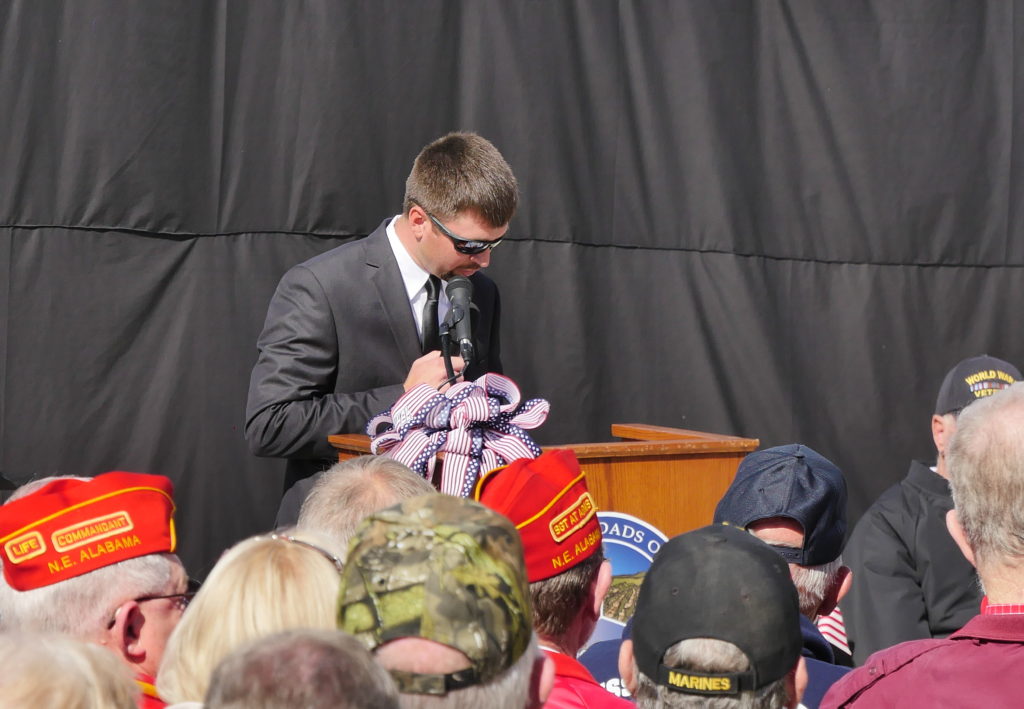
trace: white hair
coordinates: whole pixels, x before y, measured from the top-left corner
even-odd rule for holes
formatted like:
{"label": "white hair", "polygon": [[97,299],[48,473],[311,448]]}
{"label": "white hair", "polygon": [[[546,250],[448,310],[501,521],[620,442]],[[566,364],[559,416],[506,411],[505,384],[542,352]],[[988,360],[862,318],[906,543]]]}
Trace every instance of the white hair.
{"label": "white hair", "polygon": [[336,463],[318,479],[302,504],[296,525],[297,529],[313,531],[331,537],[344,553],[360,522],[372,513],[406,499],[436,491],[429,482],[398,461],[380,456],[366,455]]}
{"label": "white hair", "polygon": [[63,709],[135,709],[139,692],[127,666],[113,653],[104,648],[57,634],[16,632],[0,634],[0,692],[4,709],[37,709],[41,707],[59,707]]}
{"label": "white hair", "polygon": [[948,449],[947,464],[954,504],[969,544],[979,562],[992,561],[1001,564],[1018,565],[1024,556],[1024,423],[1024,382],[1018,382],[1003,390],[970,404],[959,414],[956,432]]}
{"label": "white hair", "polygon": [[[817,616],[822,603],[826,595],[834,585],[838,574],[843,565],[841,553],[835,560],[819,565],[805,566],[792,563],[788,564],[790,570],[792,581],[798,592],[799,606],[801,614],[813,621]],[[799,545],[776,541],[769,542],[762,539],[771,545],[799,549]],[[755,530],[748,529],[749,533],[761,539],[761,535]]]}
{"label": "white hair", "polygon": [[812,566],[803,566],[795,564],[789,564],[792,579],[798,593],[800,612],[811,620],[815,619],[827,593],[833,588],[838,574],[843,565],[841,555],[834,560],[824,564]]}

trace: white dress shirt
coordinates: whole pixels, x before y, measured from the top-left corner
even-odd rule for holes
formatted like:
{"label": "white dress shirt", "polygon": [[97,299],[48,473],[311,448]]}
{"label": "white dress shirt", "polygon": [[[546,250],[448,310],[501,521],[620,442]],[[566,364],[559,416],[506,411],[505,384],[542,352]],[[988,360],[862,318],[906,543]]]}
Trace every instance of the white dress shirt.
{"label": "white dress shirt", "polygon": [[[422,337],[423,327],[422,320],[423,310],[427,297],[426,285],[430,274],[415,262],[401,242],[394,227],[395,221],[402,216],[398,215],[386,226],[386,231],[389,242],[399,267],[412,313],[416,326],[418,335]],[[441,288],[438,300],[438,325],[445,319],[450,306],[445,289],[447,285],[447,281],[441,281]]]}

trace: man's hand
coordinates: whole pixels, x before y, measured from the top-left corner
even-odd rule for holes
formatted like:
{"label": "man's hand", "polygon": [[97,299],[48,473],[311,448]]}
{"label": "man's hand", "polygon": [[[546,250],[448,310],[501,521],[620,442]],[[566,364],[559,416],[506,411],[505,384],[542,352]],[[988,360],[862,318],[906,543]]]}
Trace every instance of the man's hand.
{"label": "man's hand", "polygon": [[[419,384],[426,384],[443,392],[451,385],[447,383],[447,375],[443,358],[440,352],[435,350],[424,355],[414,361],[403,385],[405,392]],[[462,377],[462,372],[465,366],[462,358],[454,355],[451,359],[453,369],[457,375],[456,381],[460,381]]]}

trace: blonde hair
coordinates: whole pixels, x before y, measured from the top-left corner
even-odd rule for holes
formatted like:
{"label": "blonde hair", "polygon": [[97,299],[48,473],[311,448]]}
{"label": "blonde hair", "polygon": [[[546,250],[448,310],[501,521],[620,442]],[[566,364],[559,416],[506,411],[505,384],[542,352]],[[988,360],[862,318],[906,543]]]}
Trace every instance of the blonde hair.
{"label": "blonde hair", "polygon": [[337,557],[337,552],[330,540],[311,532],[282,533],[253,537],[234,546],[220,558],[169,639],[158,674],[157,687],[162,698],[169,703],[190,701],[201,702],[206,694],[213,670],[224,657],[246,642],[285,630],[301,628],[336,629],[336,606],[340,583],[339,570],[328,556]]}
{"label": "blonde hair", "polygon": [[104,648],[79,641],[64,635],[16,632],[0,634],[0,694],[5,709],[36,709],[40,707],[60,707],[64,709],[135,709],[139,692],[127,666],[113,653]]}

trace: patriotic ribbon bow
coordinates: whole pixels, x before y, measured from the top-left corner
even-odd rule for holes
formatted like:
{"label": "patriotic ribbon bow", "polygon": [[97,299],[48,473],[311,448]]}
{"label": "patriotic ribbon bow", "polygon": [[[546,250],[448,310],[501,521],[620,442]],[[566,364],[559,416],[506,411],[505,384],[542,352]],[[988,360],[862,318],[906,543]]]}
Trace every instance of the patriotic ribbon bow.
{"label": "patriotic ribbon bow", "polygon": [[520,458],[537,458],[542,450],[523,429],[535,429],[546,420],[550,407],[546,400],[537,398],[523,402],[517,385],[509,378],[493,373],[484,375],[474,382],[460,382],[442,393],[425,384],[417,385],[399,398],[390,410],[375,417],[368,423],[366,432],[372,438],[371,451],[397,460],[427,478],[431,477],[438,452],[445,452],[440,492],[470,498],[481,472],[486,472]]}

